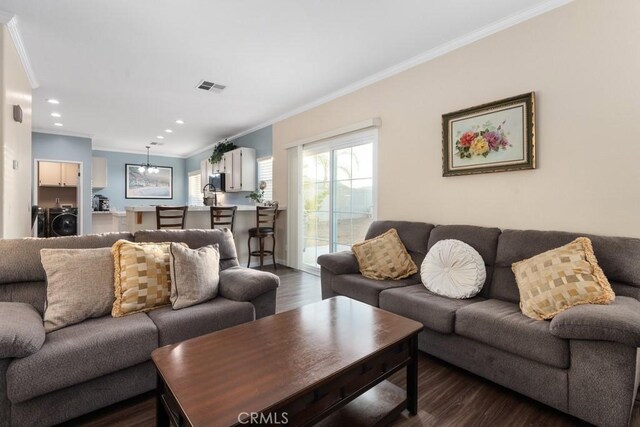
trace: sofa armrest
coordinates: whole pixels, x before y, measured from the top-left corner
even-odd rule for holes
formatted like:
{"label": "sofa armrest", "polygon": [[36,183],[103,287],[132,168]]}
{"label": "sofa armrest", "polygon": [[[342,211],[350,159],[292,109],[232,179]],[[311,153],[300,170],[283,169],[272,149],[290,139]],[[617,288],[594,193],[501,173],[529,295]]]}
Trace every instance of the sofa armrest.
{"label": "sofa armrest", "polygon": [[640,347],[640,302],[634,298],[617,296],[614,302],[608,305],[588,304],[579,305],[566,310],[554,317],[550,324],[550,331],[553,335],[567,339],[613,341],[635,347]]}
{"label": "sofa armrest", "polygon": [[277,289],[280,283],[278,276],[271,273],[252,269],[235,266],[226,269],[220,272],[219,292],[222,297],[236,301],[250,301],[270,291]]}
{"label": "sofa armrest", "polygon": [[0,302],[0,359],[7,358],[16,358],[25,357],[38,351],[42,346],[45,340],[46,335],[42,318],[38,312],[30,304],[13,302]]}
{"label": "sofa armrest", "polygon": [[355,274],[360,272],[358,262],[354,254],[350,251],[344,251],[329,254],[325,254],[318,257],[317,261],[319,265],[335,274]]}

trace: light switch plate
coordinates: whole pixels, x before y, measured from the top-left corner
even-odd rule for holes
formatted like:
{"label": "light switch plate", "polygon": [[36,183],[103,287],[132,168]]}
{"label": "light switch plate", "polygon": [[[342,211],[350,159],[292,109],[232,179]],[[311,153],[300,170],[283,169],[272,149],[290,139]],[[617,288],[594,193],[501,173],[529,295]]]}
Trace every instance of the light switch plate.
{"label": "light switch plate", "polygon": [[16,170],[19,168],[19,161],[17,160],[13,160],[13,169]]}

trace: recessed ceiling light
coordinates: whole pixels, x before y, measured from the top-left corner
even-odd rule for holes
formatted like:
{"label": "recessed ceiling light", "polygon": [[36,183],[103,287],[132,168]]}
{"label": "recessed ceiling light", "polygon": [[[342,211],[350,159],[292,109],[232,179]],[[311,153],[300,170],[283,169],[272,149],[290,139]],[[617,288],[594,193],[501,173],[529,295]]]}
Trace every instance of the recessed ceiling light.
{"label": "recessed ceiling light", "polygon": [[61,127],[64,125],[61,123],[57,122],[53,124],[56,126]]}
{"label": "recessed ceiling light", "polygon": [[164,136],[160,135],[159,135],[155,138],[160,139],[164,139]]}
{"label": "recessed ceiling light", "polygon": [[185,123],[184,122],[182,119],[178,119],[177,121],[176,119],[176,123],[181,125]]}
{"label": "recessed ceiling light", "polygon": [[52,115],[51,116],[56,118],[60,118],[61,116],[61,114],[59,113],[54,112],[50,114]]}
{"label": "recessed ceiling light", "polygon": [[47,99],[47,102],[51,104],[56,104],[56,105],[60,103],[57,99]]}
{"label": "recessed ceiling light", "polygon": [[167,133],[171,133],[174,132],[170,129],[166,129],[165,132]]}

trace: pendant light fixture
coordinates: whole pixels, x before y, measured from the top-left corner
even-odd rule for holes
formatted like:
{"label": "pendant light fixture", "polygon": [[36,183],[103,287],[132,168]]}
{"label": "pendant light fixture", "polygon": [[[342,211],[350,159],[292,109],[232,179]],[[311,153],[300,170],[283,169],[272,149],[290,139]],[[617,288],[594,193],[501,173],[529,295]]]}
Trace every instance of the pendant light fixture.
{"label": "pendant light fixture", "polygon": [[146,164],[142,164],[138,166],[138,171],[143,174],[145,173],[152,174],[159,173],[159,168],[156,166],[150,164],[149,158],[149,154],[150,146],[146,146],[147,152],[147,160]]}

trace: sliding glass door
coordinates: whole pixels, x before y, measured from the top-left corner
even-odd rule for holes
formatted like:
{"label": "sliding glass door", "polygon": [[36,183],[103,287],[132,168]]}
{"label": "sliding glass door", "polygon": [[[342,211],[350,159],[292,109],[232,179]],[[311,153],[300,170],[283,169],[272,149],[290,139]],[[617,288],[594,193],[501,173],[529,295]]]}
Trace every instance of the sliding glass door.
{"label": "sliding glass door", "polygon": [[304,269],[313,270],[318,268],[316,261],[318,256],[332,252],[349,250],[352,244],[363,240],[367,230],[375,215],[374,184],[374,169],[375,145],[377,141],[377,131],[367,131],[303,147],[302,161],[302,223],[301,262]]}

